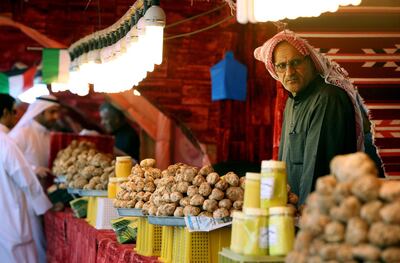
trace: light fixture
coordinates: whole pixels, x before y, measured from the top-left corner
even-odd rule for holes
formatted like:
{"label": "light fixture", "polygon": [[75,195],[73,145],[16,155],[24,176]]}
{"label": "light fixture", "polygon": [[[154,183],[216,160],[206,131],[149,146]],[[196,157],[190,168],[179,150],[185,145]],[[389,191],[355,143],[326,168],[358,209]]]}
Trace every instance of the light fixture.
{"label": "light fixture", "polygon": [[276,21],[286,19],[295,19],[299,17],[315,17],[325,12],[336,12],[340,6],[355,5],[359,5],[362,0],[296,0],[298,1],[288,0],[271,1],[269,0],[237,0],[237,21],[242,24],[249,22],[254,23],[259,22]]}
{"label": "light fixture", "polygon": [[150,55],[154,64],[159,65],[162,63],[163,47],[163,41],[164,29],[166,20],[166,16],[164,11],[159,5],[160,0],[152,0],[151,6],[146,12],[144,16],[146,31],[146,37],[148,38],[148,42],[150,50]]}

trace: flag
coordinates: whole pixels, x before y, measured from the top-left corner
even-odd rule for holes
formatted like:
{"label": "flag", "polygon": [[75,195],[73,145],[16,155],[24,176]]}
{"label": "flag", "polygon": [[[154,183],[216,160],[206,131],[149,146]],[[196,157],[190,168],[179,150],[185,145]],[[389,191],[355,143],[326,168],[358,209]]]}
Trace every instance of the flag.
{"label": "flag", "polygon": [[6,93],[10,95],[15,98],[16,98],[22,93],[33,86],[33,82],[36,72],[36,67],[32,67],[28,69],[19,70],[15,70],[6,72],[0,72],[0,93]]}
{"label": "flag", "polygon": [[44,48],[42,52],[42,66],[43,64],[42,73],[42,79],[44,83],[49,84],[53,82],[64,83],[68,82],[69,76],[69,69],[71,61],[70,56],[68,50],[64,49],[58,49]]}

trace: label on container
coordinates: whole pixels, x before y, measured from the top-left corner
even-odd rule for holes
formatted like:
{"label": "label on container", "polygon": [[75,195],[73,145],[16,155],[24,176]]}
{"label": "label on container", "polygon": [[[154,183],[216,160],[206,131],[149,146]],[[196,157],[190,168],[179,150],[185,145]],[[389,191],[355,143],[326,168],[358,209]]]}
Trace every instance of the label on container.
{"label": "label on container", "polygon": [[259,243],[259,247],[262,248],[268,248],[268,228],[266,227],[262,227],[260,228]]}
{"label": "label on container", "polygon": [[275,225],[270,225],[268,229],[268,235],[269,245],[272,246],[276,245],[278,242],[278,235],[277,231],[278,233],[277,226]]}
{"label": "label on container", "polygon": [[260,187],[261,191],[260,192],[261,199],[272,199],[274,192],[274,186],[275,182],[274,178],[270,177],[266,178],[261,178]]}

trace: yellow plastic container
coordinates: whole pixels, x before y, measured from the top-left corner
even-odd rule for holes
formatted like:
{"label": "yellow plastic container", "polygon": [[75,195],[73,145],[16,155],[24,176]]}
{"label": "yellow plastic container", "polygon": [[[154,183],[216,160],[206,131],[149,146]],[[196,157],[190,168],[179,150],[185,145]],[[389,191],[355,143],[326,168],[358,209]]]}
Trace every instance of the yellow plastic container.
{"label": "yellow plastic container", "polygon": [[269,209],[269,227],[268,231],[269,241],[269,254],[273,256],[284,256],[293,250],[295,231],[294,226],[293,209],[289,207],[274,207]]}
{"label": "yellow plastic container", "polygon": [[161,250],[162,228],[161,226],[153,225],[148,223],[148,219],[145,217],[140,217],[138,221],[138,225],[136,245],[135,251],[139,254],[145,256],[161,256]]}
{"label": "yellow plastic container", "polygon": [[116,157],[115,172],[116,177],[127,177],[131,174],[132,166],[132,158],[129,156],[119,156],[121,157]]}
{"label": "yellow plastic container", "polygon": [[257,256],[263,256],[268,255],[268,213],[265,209],[245,208],[244,211],[244,218],[243,222],[240,227],[242,227],[242,240],[246,240],[242,242],[242,254],[246,255]]}
{"label": "yellow plastic container", "polygon": [[86,221],[91,225],[95,227],[96,225],[97,206],[97,201],[98,197],[97,197],[92,196],[88,197],[88,207]]}
{"label": "yellow plastic container", "polygon": [[253,173],[247,172],[246,174],[246,178],[244,196],[244,202],[243,207],[246,208],[260,208],[260,184],[261,174],[259,173]]}
{"label": "yellow plastic container", "polygon": [[247,256],[242,254],[236,253],[226,248],[223,248],[219,253],[219,263],[264,263],[268,262],[275,263],[284,263],[285,261],[285,257],[269,256]]}
{"label": "yellow plastic container", "polygon": [[109,180],[108,184],[107,189],[108,198],[112,199],[116,198],[117,189],[117,185],[118,179],[115,177],[110,177]]}
{"label": "yellow plastic container", "polygon": [[226,227],[211,231],[212,232],[189,232],[186,228],[180,227],[174,227],[173,247],[172,262],[177,263],[189,263],[193,262],[200,263],[218,263],[218,254],[222,249],[224,247],[229,247],[231,236],[231,227]]}
{"label": "yellow plastic container", "polygon": [[243,251],[243,244],[246,244],[247,242],[243,225],[244,225],[245,219],[245,214],[242,212],[234,212],[233,215],[232,228],[231,239],[231,243],[230,248],[233,252],[241,254]]}
{"label": "yellow plastic container", "polygon": [[281,206],[285,206],[287,202],[287,183],[286,166],[284,162],[271,160],[267,161],[263,160],[261,167],[261,175],[260,188],[261,208],[267,209],[271,207]]}
{"label": "yellow plastic container", "polygon": [[162,226],[162,232],[161,251],[161,255],[159,259],[161,262],[168,263],[172,263],[173,247],[174,227],[172,226]]}

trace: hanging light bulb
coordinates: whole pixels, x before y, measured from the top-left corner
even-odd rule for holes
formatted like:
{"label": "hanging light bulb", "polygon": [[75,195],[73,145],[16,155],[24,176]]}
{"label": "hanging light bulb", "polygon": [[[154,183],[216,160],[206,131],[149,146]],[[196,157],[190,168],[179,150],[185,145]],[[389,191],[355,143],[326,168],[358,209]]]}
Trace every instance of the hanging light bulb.
{"label": "hanging light bulb", "polygon": [[164,29],[166,20],[166,16],[164,11],[159,5],[160,0],[152,0],[152,5],[146,12],[144,16],[146,32],[145,33],[148,40],[149,48],[150,51],[149,54],[151,56],[153,64],[159,65],[162,63],[163,47],[163,41]]}
{"label": "hanging light bulb", "polygon": [[315,17],[325,12],[336,12],[340,6],[354,5],[359,5],[362,0],[331,0],[327,1],[315,0],[303,0],[299,1],[287,0],[272,1],[262,0],[237,0],[236,4],[237,8],[237,21],[240,23],[247,23],[247,21],[254,23],[258,22],[275,21],[281,20],[286,18],[291,19],[295,19],[299,17]]}
{"label": "hanging light bulb", "polygon": [[152,50],[149,50],[149,43],[148,39],[146,36],[145,20],[142,16],[138,21],[137,25],[138,37],[139,41],[138,42],[138,48],[141,52],[137,54],[141,56],[140,61],[142,61],[144,67],[147,72],[152,72],[154,69],[154,65],[152,60],[149,54]]}

